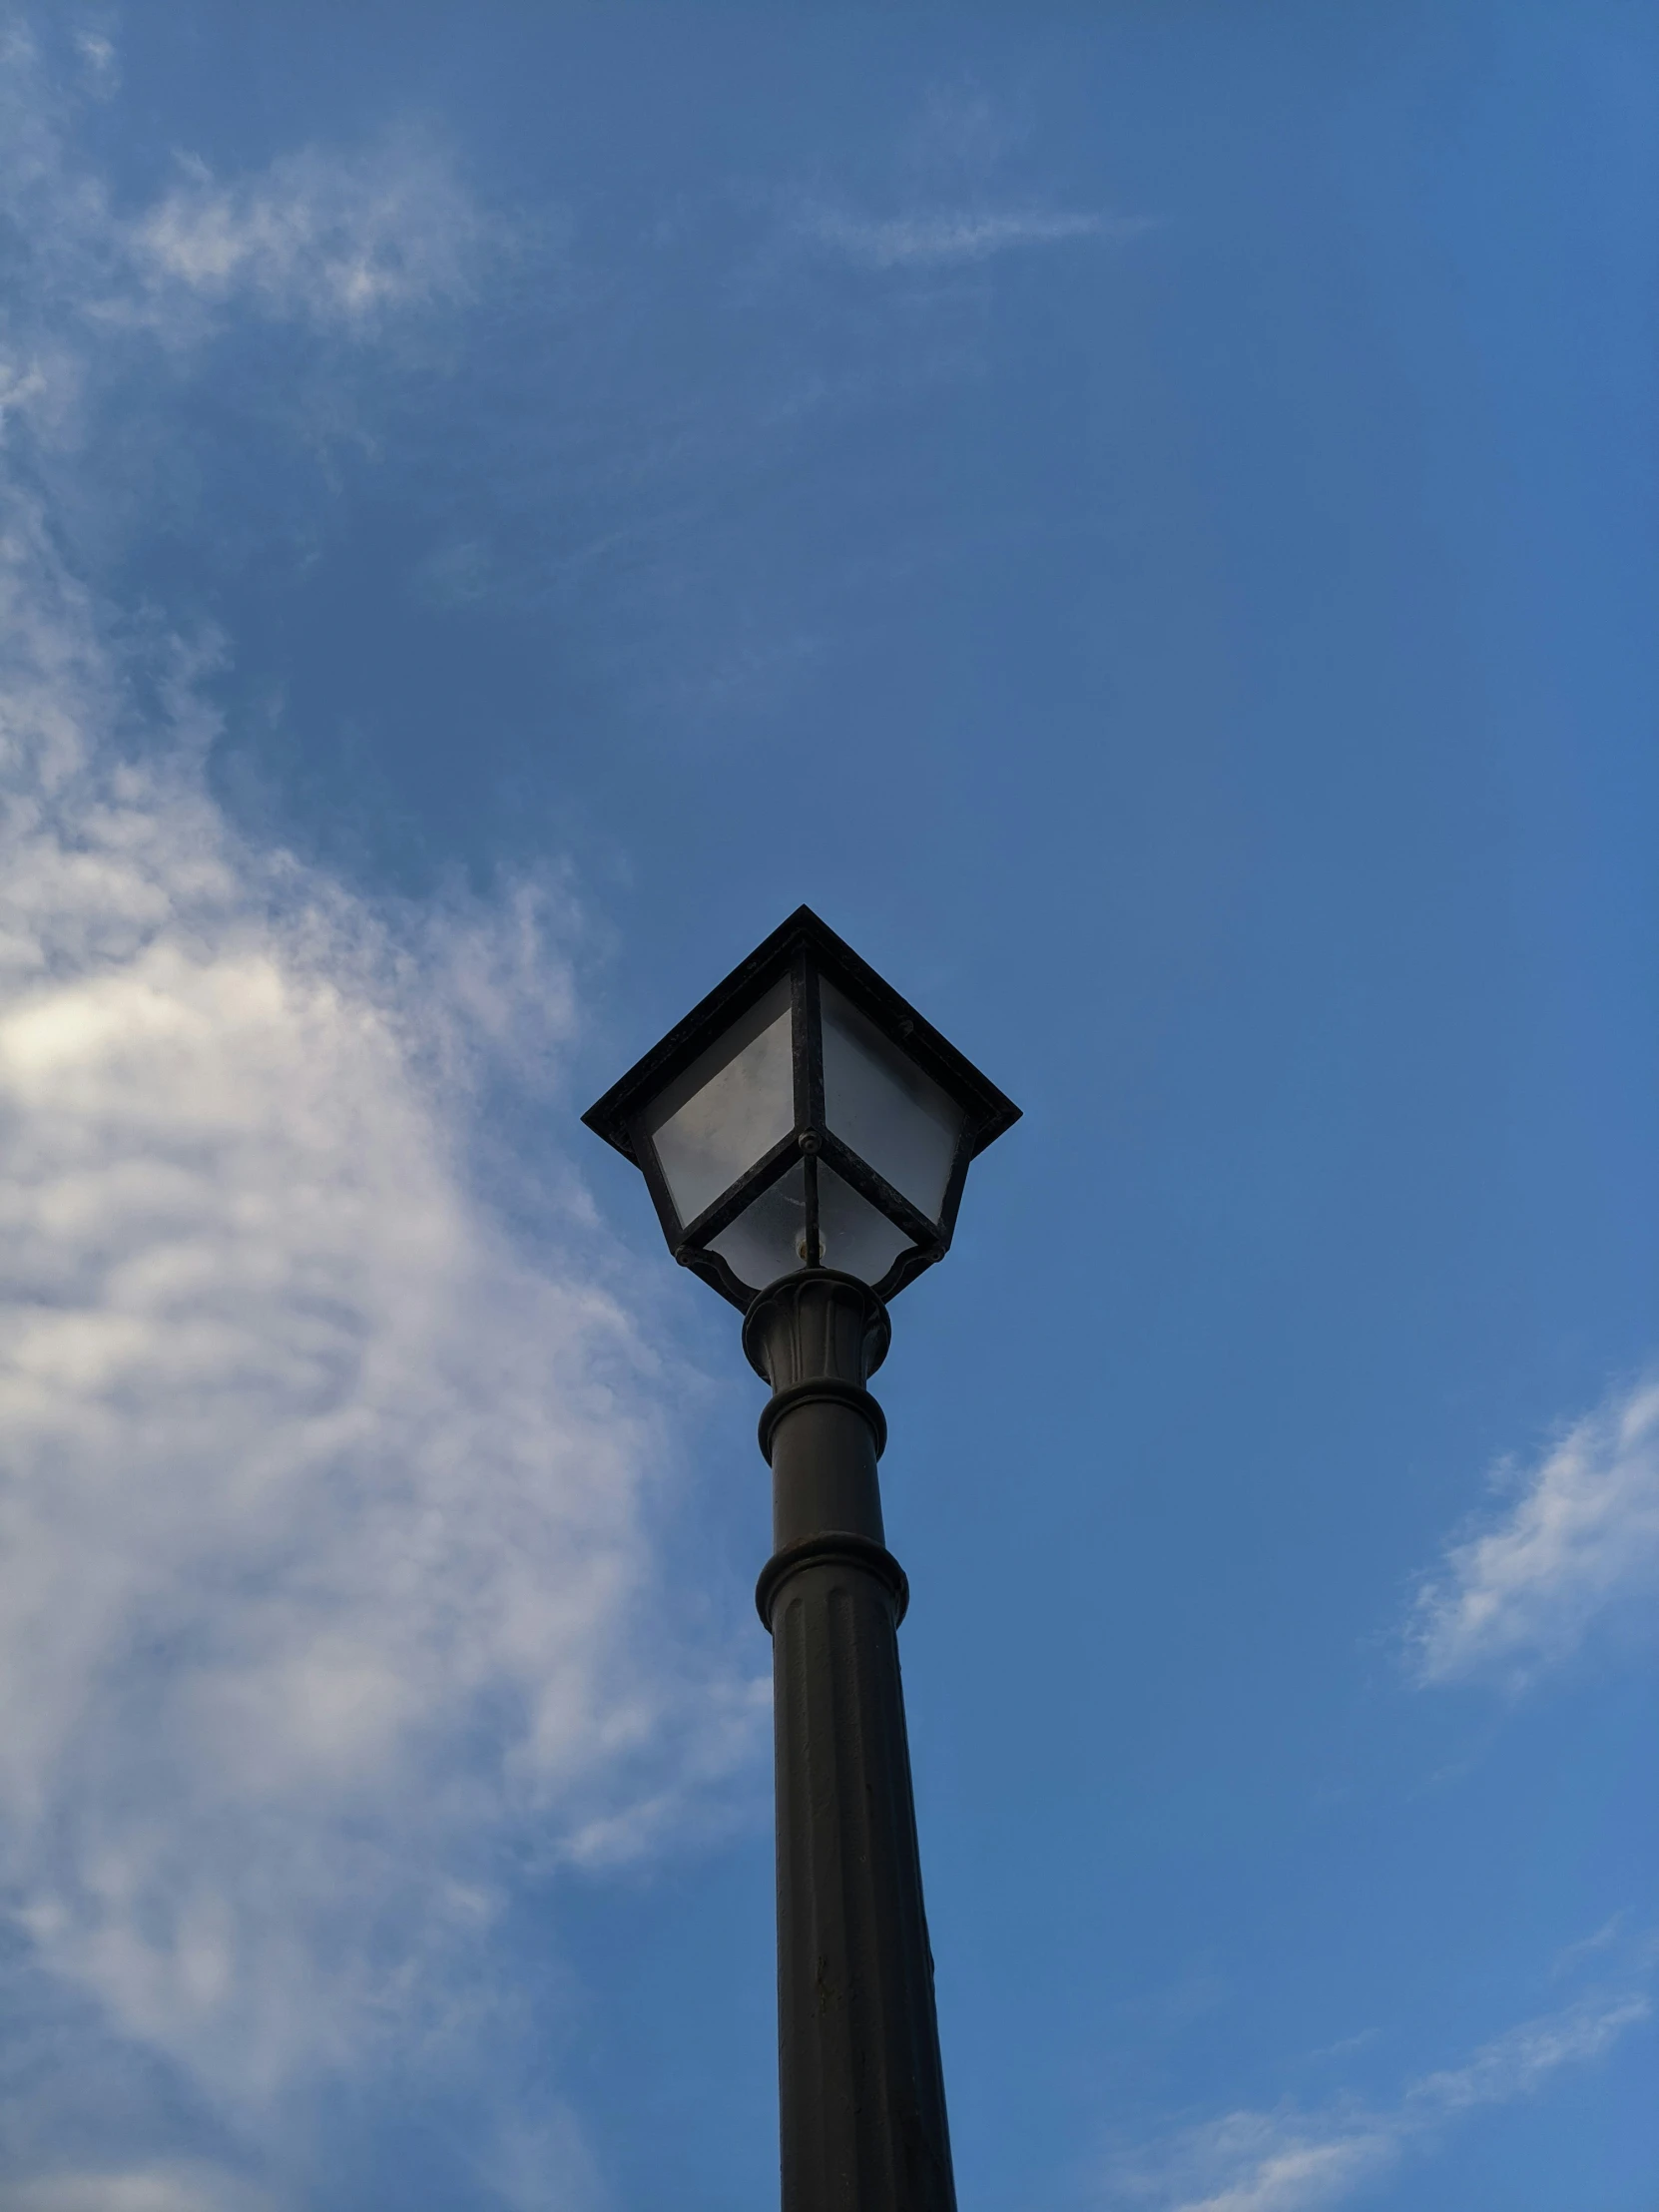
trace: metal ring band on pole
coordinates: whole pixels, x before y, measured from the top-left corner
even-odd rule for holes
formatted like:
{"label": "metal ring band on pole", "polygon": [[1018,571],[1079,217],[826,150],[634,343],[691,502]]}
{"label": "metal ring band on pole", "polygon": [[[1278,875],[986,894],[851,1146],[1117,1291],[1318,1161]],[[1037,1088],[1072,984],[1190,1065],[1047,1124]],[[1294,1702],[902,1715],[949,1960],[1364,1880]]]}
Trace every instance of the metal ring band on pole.
{"label": "metal ring band on pole", "polygon": [[887,1437],[886,1419],[878,1401],[862,1386],[832,1378],[819,1378],[793,1384],[777,1392],[762,1410],[757,1428],[762,1455],[771,1463],[773,1437],[780,1418],[805,1403],[824,1402],[842,1404],[859,1413],[871,1428],[877,1459],[883,1454]]}
{"label": "metal ring band on pole", "polygon": [[852,1532],[827,1532],[795,1542],[775,1554],[763,1569],[756,1587],[756,1604],[763,1624],[771,1634],[771,1606],[782,1583],[797,1571],[824,1562],[844,1562],[868,1571],[885,1585],[894,1602],[894,1625],[901,1623],[907,1610],[909,1592],[907,1577],[897,1561],[881,1544]]}

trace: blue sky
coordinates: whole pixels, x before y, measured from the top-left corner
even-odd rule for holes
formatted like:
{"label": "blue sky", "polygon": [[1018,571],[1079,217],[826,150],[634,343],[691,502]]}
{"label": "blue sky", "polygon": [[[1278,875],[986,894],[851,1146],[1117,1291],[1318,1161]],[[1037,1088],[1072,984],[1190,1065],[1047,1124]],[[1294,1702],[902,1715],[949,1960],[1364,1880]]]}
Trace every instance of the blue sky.
{"label": "blue sky", "polygon": [[1659,1168],[1656,1153],[1659,26],[1634,4],[922,8],[212,6],[12,16],[2,50],[0,1091],[4,1094],[0,2193],[3,2212],[726,2212],[775,2198],[768,1654],[750,1602],[769,1514],[733,1313],[666,1258],[637,1177],[577,1127],[576,1114],[797,902],[811,902],[1020,1102],[1026,1118],[974,1171],[951,1260],[895,1302],[886,1513],[914,1592],[902,1648],[963,2212],[1646,2212],[1655,2199],[1654,1596],[1659,1595]]}

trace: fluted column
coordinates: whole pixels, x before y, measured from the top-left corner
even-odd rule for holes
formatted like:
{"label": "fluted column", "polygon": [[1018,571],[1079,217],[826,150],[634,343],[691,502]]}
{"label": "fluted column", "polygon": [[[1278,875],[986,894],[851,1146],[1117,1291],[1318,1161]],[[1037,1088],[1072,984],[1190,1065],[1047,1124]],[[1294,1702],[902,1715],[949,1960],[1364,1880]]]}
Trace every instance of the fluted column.
{"label": "fluted column", "polygon": [[783,1280],[761,1296],[745,1320],[744,1349],[775,1392],[761,1419],[761,1442],[773,1468],[775,1554],[760,1578],[756,1600],[774,1641],[783,2212],[954,2212],[954,2196],[896,1639],[907,1598],[906,1578],[884,1545],[877,1471],[885,1418],[864,1385],[886,1352],[889,1330],[882,1302],[855,1280],[819,1269]]}

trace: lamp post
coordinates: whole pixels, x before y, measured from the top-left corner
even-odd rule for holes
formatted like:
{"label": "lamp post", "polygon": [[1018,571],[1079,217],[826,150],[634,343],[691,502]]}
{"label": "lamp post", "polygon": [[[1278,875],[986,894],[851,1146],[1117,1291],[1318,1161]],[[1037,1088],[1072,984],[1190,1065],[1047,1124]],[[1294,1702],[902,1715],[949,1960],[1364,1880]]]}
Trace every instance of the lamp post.
{"label": "lamp post", "polygon": [[804,905],[583,1116],[586,1124],[642,1169],[673,1255],[744,1312],[743,1349],[773,1393],[760,1418],[760,1443],[773,1475],[774,1551],[758,1582],[757,1603],[774,1645],[782,2197],[784,2212],[952,2212],[955,2203],[896,1641],[907,1600],[907,1578],[884,1544],[877,1469],[886,1420],[865,1385],[889,1347],[887,1301],[948,1250],[968,1163],[1018,1117],[1018,1109]]}

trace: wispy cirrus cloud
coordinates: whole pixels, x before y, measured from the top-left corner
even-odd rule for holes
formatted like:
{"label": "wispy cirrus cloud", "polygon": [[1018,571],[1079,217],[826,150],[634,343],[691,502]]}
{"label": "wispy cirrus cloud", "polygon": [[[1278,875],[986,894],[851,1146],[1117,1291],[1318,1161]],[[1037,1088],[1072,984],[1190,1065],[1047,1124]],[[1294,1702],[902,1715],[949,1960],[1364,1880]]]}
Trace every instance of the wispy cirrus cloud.
{"label": "wispy cirrus cloud", "polygon": [[1195,2128],[1150,2153],[1124,2160],[1107,2184],[1106,2204],[1152,2203],[1172,2212],[1323,2212],[1394,2165],[1401,2149],[1397,2129],[1363,2114],[1238,2110]]}
{"label": "wispy cirrus cloud", "polygon": [[83,25],[72,33],[72,45],[90,87],[98,97],[108,96],[118,89],[120,72],[117,52],[113,39],[93,27]]}
{"label": "wispy cirrus cloud", "polygon": [[[255,176],[221,180],[200,159],[181,157],[179,182],[126,228],[123,242],[148,312],[162,312],[171,294],[220,304],[239,297],[258,311],[302,316],[333,327],[362,330],[392,311],[465,296],[498,235],[463,187],[443,146],[406,133],[352,155],[313,147],[279,158]],[[131,314],[137,305],[130,295],[118,305]]]}
{"label": "wispy cirrus cloud", "polygon": [[1659,1382],[1649,1379],[1610,1395],[1603,1404],[1565,1429],[1530,1467],[1501,1464],[1492,1480],[1502,1504],[1450,1541],[1439,1564],[1419,1584],[1406,1633],[1413,1672],[1422,1684],[1486,1678],[1517,1689],[1574,1654],[1597,1629],[1630,1622],[1659,1595]]}
{"label": "wispy cirrus cloud", "polygon": [[[450,144],[429,130],[396,127],[357,147],[304,146],[246,173],[220,177],[188,150],[175,156],[173,180],[136,208],[116,204],[105,180],[76,157],[77,94],[25,23],[14,22],[0,39],[0,200],[11,223],[8,296],[0,330],[0,406],[55,435],[72,425],[87,381],[110,374],[109,348],[122,332],[181,349],[202,343],[234,320],[298,323],[318,338],[383,342],[401,321],[460,304],[475,293],[513,244],[507,225],[485,212],[461,176]],[[118,59],[110,39],[89,33],[75,43],[99,96],[118,84]]]}
{"label": "wispy cirrus cloud", "polygon": [[1430,2151],[1449,2125],[1478,2108],[1504,2105],[1538,2093],[1563,2069],[1594,2064],[1628,2032],[1653,2017],[1647,1990],[1631,1981],[1517,2026],[1474,2051],[1462,2065],[1419,2076],[1388,2106],[1347,2098],[1313,2111],[1288,2104],[1269,2110],[1239,2109],[1118,2156],[1108,2168],[1099,2200],[1105,2206],[1153,2205],[1161,2212],[1332,2212],[1412,2155]]}
{"label": "wispy cirrus cloud", "polygon": [[1121,241],[1147,230],[1146,220],[1041,208],[995,209],[973,208],[919,210],[888,218],[856,217],[841,211],[820,210],[801,218],[801,232],[820,247],[860,266],[876,270],[907,269],[978,263],[1000,254],[1086,240]]}

